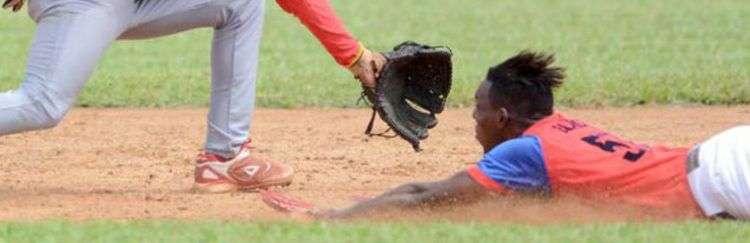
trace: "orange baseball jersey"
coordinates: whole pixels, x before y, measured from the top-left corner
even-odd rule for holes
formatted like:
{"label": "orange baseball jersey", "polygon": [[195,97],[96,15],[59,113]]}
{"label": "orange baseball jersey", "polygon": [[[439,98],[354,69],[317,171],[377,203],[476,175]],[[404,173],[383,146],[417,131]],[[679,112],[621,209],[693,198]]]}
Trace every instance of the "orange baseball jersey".
{"label": "orange baseball jersey", "polygon": [[653,208],[675,210],[700,215],[700,209],[692,195],[687,179],[686,163],[688,148],[652,147],[631,142],[582,122],[566,118],[563,114],[556,113],[538,122],[525,131],[521,137],[509,140],[498,145],[485,155],[476,165],[469,168],[469,174],[478,182],[489,189],[499,192],[539,192],[549,195],[573,195],[587,199],[612,200]]}

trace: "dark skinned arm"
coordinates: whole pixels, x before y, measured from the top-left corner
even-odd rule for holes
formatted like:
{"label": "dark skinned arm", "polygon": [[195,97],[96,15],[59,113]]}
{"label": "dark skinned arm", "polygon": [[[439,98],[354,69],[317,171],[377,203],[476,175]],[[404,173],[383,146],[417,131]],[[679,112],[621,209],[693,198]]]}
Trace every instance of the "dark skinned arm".
{"label": "dark skinned arm", "polygon": [[411,183],[405,184],[372,199],[367,200],[345,209],[325,211],[317,214],[317,218],[328,218],[332,219],[347,218],[370,215],[376,213],[396,209],[425,208],[433,207],[439,205],[446,205],[460,203],[469,203],[474,202],[483,197],[489,195],[489,191],[473,180],[467,171],[461,171],[446,179],[434,182],[418,183]]}

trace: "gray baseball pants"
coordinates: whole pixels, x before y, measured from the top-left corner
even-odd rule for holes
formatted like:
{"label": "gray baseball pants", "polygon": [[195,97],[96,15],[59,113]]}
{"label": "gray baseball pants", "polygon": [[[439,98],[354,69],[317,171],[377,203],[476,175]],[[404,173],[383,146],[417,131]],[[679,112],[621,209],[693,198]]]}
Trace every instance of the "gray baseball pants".
{"label": "gray baseball pants", "polygon": [[206,151],[225,157],[233,157],[247,138],[254,108],[259,46],[262,34],[264,0],[149,0],[139,6],[132,0],[30,0],[29,5],[29,14],[38,24],[28,58],[27,68],[23,82],[18,89],[0,94],[0,136],[56,126],[75,102],[77,95],[91,75],[102,55],[113,42],[119,39],[145,39],[163,36],[201,27],[213,27],[214,33],[211,60],[212,71],[211,106],[208,116],[208,129],[205,146]]}

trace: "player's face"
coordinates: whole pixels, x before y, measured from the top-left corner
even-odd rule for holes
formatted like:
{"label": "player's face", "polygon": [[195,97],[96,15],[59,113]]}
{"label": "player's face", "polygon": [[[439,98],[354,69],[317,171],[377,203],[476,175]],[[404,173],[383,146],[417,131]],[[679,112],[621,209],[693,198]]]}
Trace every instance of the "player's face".
{"label": "player's face", "polygon": [[475,137],[482,146],[485,152],[488,152],[498,144],[502,142],[502,131],[505,126],[504,118],[499,116],[503,113],[498,111],[498,109],[493,106],[489,95],[490,91],[491,83],[487,81],[483,81],[475,93],[475,105],[473,113],[473,117],[476,123],[475,126]]}

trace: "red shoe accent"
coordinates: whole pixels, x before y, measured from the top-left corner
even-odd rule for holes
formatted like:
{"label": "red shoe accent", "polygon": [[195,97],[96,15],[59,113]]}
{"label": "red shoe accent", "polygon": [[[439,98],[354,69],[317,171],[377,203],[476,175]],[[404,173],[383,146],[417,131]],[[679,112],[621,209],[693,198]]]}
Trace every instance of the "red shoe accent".
{"label": "red shoe accent", "polygon": [[277,186],[285,186],[291,183],[293,176],[293,169],[286,165],[279,163],[261,160],[250,157],[250,141],[248,140],[242,147],[239,154],[233,158],[229,159],[213,154],[205,153],[200,154],[197,161],[194,178],[196,187],[199,191],[214,192],[224,192],[236,190],[247,190]]}

